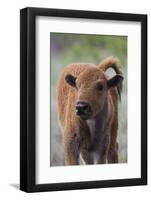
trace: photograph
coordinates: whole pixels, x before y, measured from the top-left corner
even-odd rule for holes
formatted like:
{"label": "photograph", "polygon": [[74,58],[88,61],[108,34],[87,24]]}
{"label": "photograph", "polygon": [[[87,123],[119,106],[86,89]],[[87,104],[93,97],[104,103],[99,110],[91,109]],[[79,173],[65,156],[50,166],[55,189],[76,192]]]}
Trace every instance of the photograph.
{"label": "photograph", "polygon": [[50,37],[50,94],[50,167],[55,166],[81,165],[123,163],[127,163],[127,79],[127,36],[105,35],[66,33],[61,33],[51,32]]}

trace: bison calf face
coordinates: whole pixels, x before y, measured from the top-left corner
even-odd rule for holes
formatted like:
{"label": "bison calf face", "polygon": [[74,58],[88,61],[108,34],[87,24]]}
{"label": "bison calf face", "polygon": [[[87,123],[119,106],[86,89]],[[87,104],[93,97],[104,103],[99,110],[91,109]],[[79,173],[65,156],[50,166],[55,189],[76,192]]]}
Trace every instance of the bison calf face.
{"label": "bison calf face", "polygon": [[93,68],[95,69],[93,70],[84,72],[77,77],[74,76],[70,74],[66,75],[65,79],[67,83],[71,86],[75,88],[75,92],[77,93],[77,98],[75,104],[75,112],[77,116],[84,120],[91,119],[89,118],[94,118],[102,109],[106,100],[108,91],[109,88],[117,86],[122,79],[121,75],[117,75],[112,78],[108,80],[106,76],[101,70]]}

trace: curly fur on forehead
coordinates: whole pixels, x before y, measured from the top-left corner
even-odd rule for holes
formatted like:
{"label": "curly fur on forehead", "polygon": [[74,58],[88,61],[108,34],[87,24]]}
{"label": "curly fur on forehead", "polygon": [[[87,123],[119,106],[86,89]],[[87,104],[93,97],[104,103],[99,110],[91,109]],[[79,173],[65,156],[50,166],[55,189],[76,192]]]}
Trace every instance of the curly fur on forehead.
{"label": "curly fur on forehead", "polygon": [[89,81],[87,82],[97,81],[95,80],[101,79],[106,80],[106,76],[103,71],[96,66],[97,67],[90,67],[88,66],[85,70],[84,72],[83,72],[77,77],[79,81],[80,80],[85,82]]}

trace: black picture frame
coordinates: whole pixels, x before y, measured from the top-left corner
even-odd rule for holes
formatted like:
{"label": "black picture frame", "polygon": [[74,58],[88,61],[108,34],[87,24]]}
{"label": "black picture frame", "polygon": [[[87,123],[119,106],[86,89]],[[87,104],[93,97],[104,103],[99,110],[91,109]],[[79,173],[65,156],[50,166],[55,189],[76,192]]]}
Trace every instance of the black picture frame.
{"label": "black picture frame", "polygon": [[[129,186],[138,185],[147,185],[147,15],[139,14],[114,13],[108,12],[102,12],[70,10],[57,9],[39,8],[35,8],[29,7],[20,10],[20,190],[27,192],[36,192],[49,191],[81,189],[97,188],[114,187]],[[116,180],[106,180],[82,182],[60,183],[40,184],[36,184],[35,179],[36,173],[35,152],[36,154],[35,145],[35,100],[36,102],[35,87],[36,87],[35,82],[36,77],[35,74],[36,69],[35,62],[35,20],[37,16],[47,16],[71,18],[96,19],[124,21],[137,22],[141,22],[141,178],[124,179]]]}

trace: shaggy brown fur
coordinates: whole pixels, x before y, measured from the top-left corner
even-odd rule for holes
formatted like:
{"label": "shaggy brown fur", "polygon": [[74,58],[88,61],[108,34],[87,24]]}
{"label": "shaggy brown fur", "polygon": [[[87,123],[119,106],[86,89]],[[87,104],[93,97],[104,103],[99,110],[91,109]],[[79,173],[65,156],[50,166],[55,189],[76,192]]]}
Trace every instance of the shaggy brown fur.
{"label": "shaggy brown fur", "polygon": [[[86,164],[105,163],[118,163],[118,145],[117,140],[118,118],[118,96],[120,97],[122,86],[122,82],[123,78],[122,73],[119,68],[117,59],[110,57],[104,59],[97,67],[95,64],[85,63],[81,63],[71,64],[64,68],[58,81],[57,92],[57,102],[59,119],[61,127],[63,132],[64,143],[65,165],[75,165],[79,164],[79,160],[80,154]],[[109,79],[105,73],[108,68],[113,68],[117,74],[115,76]]]}

